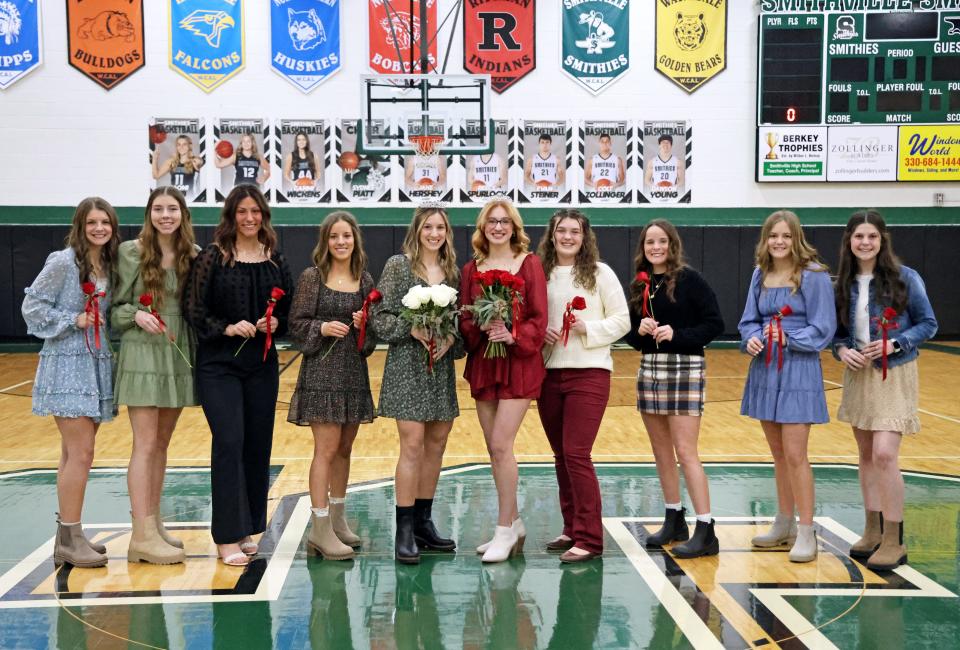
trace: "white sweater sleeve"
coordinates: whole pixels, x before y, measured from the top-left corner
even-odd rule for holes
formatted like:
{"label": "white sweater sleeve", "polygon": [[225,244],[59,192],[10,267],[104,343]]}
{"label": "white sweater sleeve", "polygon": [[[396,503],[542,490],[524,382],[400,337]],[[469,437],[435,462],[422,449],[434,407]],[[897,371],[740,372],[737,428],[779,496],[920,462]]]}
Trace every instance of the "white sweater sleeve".
{"label": "white sweater sleeve", "polygon": [[607,264],[598,263],[597,290],[601,300],[603,311],[603,318],[586,322],[587,333],[584,347],[588,349],[608,346],[614,343],[627,333],[630,327],[630,320],[627,302],[619,281],[612,269]]}

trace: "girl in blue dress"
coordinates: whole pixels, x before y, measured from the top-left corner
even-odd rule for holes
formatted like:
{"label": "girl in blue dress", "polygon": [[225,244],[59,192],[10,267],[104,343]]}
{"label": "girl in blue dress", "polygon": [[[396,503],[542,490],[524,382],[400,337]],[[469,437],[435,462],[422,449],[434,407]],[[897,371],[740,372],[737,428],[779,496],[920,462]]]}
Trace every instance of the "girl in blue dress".
{"label": "girl in blue dress", "polygon": [[[778,514],[770,530],[753,538],[753,546],[773,547],[792,542],[790,561],[807,562],[816,559],[817,543],[813,528],[814,484],[807,449],[811,424],[829,422],[819,354],[832,340],[836,327],[833,289],[826,265],[821,262],[815,249],[805,240],[798,217],[790,211],[776,211],[764,221],[756,251],[756,266],[747,295],[743,315],[738,327],[741,337],[741,350],[754,357],[750,365],[740,413],[759,420],[773,456],[778,500]],[[799,514],[799,527],[794,520],[794,510]]]}
{"label": "girl in blue dress", "polygon": [[[54,565],[70,564],[77,567],[100,567],[106,564],[105,548],[86,539],[80,521],[86,485],[94,454],[95,436],[100,423],[111,420],[115,414],[112,381],[113,364],[107,325],[107,315],[115,282],[119,237],[117,216],[112,206],[102,198],[92,197],[83,200],[76,209],[65,249],[50,254],[40,273],[25,293],[22,310],[28,333],[44,340],[33,388],[32,413],[42,416],[53,415],[63,441],[57,480],[59,509],[54,551]],[[99,295],[96,310],[84,290],[84,283],[90,291]]]}

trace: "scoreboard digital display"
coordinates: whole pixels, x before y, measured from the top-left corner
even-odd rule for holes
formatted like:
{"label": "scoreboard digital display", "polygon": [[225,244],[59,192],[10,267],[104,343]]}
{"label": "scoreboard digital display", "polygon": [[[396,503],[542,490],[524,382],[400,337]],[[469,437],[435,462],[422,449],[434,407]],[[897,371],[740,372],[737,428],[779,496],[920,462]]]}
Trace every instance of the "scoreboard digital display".
{"label": "scoreboard digital display", "polygon": [[[960,125],[960,0],[762,0],[759,21],[757,111],[759,164],[757,180],[945,180],[945,175],[908,175],[899,171],[854,175],[845,179],[840,171],[831,177],[827,145],[835,133],[850,137],[856,131],[833,128],[847,126]],[[823,139],[816,144],[824,150],[817,167],[812,148],[805,163],[786,173],[776,146],[797,142],[809,143]],[[797,134],[770,130],[782,126],[808,127],[809,141],[797,140]],[[886,141],[899,143],[898,134],[889,131]],[[884,139],[882,130],[869,131],[877,138]],[[920,149],[915,149],[910,156],[927,155]],[[896,158],[899,153],[897,144],[891,156]]]}

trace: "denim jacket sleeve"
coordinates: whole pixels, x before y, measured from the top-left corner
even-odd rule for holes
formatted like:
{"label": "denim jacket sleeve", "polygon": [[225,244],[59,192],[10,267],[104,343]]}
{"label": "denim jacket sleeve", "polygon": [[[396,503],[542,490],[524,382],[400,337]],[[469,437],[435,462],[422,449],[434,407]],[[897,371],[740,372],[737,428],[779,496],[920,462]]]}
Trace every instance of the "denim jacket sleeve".
{"label": "denim jacket sleeve", "polygon": [[741,352],[746,352],[746,345],[748,340],[754,336],[762,339],[763,319],[759,309],[758,296],[760,292],[761,273],[758,266],[753,273],[747,295],[743,313],[738,325],[741,340],[740,345]]}
{"label": "denim jacket sleeve", "polygon": [[828,273],[821,271],[805,270],[802,277],[800,291],[804,299],[808,325],[797,330],[787,332],[788,337],[787,346],[790,350],[805,352],[817,352],[826,348],[832,342],[836,329],[836,310],[833,289]]}
{"label": "denim jacket sleeve", "polygon": [[[901,276],[907,285],[908,299],[906,310],[909,320],[905,319],[902,314],[898,321],[902,328],[891,332],[892,336],[900,345],[904,352],[910,352],[935,335],[939,328],[922,279],[916,271],[907,267],[902,267]],[[904,321],[908,321],[908,327],[903,327]]]}

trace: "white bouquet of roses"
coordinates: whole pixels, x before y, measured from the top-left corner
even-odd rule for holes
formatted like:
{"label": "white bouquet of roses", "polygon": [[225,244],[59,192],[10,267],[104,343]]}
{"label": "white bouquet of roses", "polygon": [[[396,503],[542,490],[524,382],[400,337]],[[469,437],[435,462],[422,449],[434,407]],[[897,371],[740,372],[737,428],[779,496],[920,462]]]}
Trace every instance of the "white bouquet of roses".
{"label": "white bouquet of roses", "polygon": [[426,332],[429,339],[428,364],[431,373],[433,369],[433,361],[437,339],[442,341],[455,334],[458,328],[457,319],[459,311],[456,304],[458,291],[445,284],[439,284],[430,286],[416,285],[410,288],[401,300],[403,307],[399,315],[402,320],[410,324],[411,328],[417,328]]}

